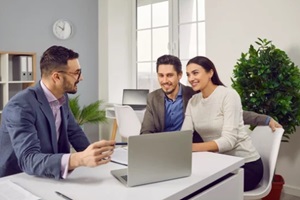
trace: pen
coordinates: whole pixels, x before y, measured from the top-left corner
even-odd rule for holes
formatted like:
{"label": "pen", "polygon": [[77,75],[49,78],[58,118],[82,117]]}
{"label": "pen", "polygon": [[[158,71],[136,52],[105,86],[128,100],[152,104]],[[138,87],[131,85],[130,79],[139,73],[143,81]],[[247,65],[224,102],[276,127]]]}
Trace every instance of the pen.
{"label": "pen", "polygon": [[127,142],[118,142],[120,143],[115,143],[115,145],[127,145]]}
{"label": "pen", "polygon": [[127,164],[119,162],[112,160],[111,161],[111,162],[125,166],[129,166]]}
{"label": "pen", "polygon": [[71,198],[57,191],[55,191],[56,194],[67,200],[73,200]]}

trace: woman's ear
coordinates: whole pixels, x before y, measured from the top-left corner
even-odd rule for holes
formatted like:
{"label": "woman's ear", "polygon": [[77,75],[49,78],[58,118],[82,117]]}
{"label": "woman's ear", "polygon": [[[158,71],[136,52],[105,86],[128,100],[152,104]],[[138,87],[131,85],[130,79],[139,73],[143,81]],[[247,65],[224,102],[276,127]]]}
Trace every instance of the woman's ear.
{"label": "woman's ear", "polygon": [[214,73],[215,72],[211,69],[209,73],[210,73],[210,79],[213,77]]}

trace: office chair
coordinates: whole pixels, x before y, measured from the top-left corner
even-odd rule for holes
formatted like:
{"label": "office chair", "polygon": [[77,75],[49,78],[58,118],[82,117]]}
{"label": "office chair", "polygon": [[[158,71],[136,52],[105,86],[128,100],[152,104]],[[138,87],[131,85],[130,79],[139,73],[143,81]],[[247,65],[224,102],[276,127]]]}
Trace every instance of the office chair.
{"label": "office chair", "polygon": [[[141,124],[141,122],[136,113],[132,108],[132,107],[125,105],[114,105],[115,114],[116,120],[116,128],[121,136],[122,137],[127,139],[129,136],[138,135],[140,134]],[[118,163],[126,164],[128,163],[128,159],[127,157],[128,153],[127,148],[128,150],[128,146],[121,148],[116,148],[113,153],[111,157],[111,160]],[[115,140],[115,136],[113,136],[112,139]]]}
{"label": "office chair", "polygon": [[118,129],[119,132],[122,137],[127,138],[130,136],[135,135],[140,135],[141,123],[137,115],[133,109],[129,106],[123,105],[114,105],[115,113]]}
{"label": "office chair", "polygon": [[271,190],[273,177],[275,172],[275,168],[280,147],[281,141],[284,131],[284,129],[278,127],[274,133],[269,126],[257,126],[250,135],[252,140],[253,144],[259,153],[261,157],[264,167],[264,174],[262,179],[256,189],[250,191],[244,192],[244,199],[259,199],[264,197],[268,195]]}

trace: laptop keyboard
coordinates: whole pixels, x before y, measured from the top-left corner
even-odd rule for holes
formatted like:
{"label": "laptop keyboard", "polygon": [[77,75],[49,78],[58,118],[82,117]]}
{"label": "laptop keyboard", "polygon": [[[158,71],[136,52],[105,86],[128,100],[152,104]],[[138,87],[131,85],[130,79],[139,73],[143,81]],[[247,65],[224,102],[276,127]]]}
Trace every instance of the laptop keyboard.
{"label": "laptop keyboard", "polygon": [[125,175],[120,177],[123,178],[127,183],[127,177],[129,176]]}

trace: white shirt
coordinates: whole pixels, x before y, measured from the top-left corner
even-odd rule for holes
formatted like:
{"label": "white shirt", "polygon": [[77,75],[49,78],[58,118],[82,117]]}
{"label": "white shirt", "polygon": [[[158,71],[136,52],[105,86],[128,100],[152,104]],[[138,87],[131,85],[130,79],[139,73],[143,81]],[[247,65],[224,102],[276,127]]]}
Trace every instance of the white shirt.
{"label": "white shirt", "polygon": [[252,144],[251,139],[247,132],[245,130],[243,119],[243,112],[240,98],[238,94],[235,90],[222,86],[218,86],[209,97],[203,99],[202,93],[195,94],[189,101],[186,110],[185,119],[183,123],[182,130],[195,130],[200,134],[204,142],[211,141],[215,141],[221,153],[245,158],[245,162],[251,162],[257,160],[260,156]]}

